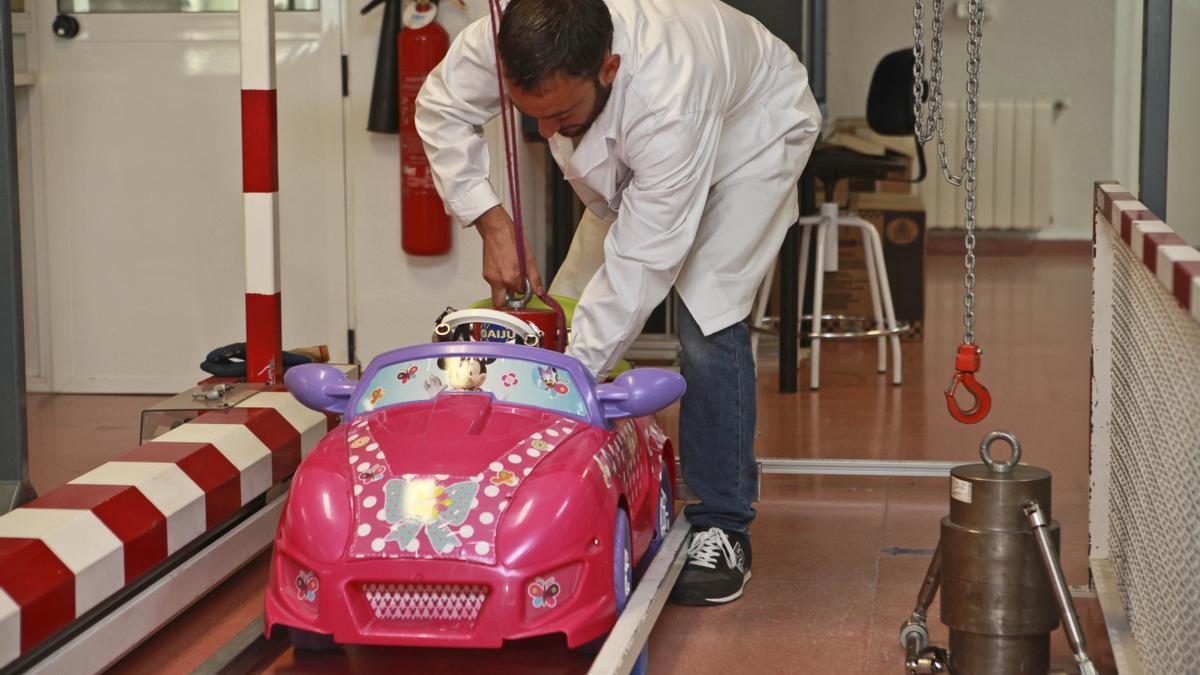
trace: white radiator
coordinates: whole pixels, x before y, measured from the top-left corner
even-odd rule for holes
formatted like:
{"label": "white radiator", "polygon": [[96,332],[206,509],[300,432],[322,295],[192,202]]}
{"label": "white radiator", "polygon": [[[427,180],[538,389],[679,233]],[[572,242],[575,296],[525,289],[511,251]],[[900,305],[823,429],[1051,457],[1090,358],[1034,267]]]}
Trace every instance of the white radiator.
{"label": "white radiator", "polygon": [[[1047,227],[1051,222],[1050,201],[1053,135],[1054,100],[1039,98],[987,99],[979,101],[977,144],[977,227],[981,229],[1031,229]],[[932,228],[963,228],[965,211],[963,187],[955,188],[945,181],[941,172],[935,136],[925,147],[929,173],[918,189],[926,206],[928,226]],[[947,146],[953,171],[958,175],[963,151],[963,139],[966,109],[964,100],[945,100],[944,110]]]}

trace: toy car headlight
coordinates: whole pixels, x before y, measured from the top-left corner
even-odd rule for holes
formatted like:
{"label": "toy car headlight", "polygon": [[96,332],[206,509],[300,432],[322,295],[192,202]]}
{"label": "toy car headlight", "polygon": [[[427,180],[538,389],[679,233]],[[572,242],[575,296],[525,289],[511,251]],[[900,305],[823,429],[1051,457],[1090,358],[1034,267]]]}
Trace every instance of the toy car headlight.
{"label": "toy car headlight", "polygon": [[340,560],[347,542],[351,525],[352,511],[350,481],[344,472],[340,473],[332,467],[317,465],[298,472],[291,488],[288,501],[286,521],[282,533],[287,549],[310,559],[314,562],[331,563]]}

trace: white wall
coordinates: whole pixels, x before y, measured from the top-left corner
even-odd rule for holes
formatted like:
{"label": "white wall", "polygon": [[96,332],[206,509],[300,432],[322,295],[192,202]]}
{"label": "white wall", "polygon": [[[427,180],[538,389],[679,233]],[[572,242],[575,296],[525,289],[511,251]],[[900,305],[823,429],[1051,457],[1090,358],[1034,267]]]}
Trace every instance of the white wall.
{"label": "white wall", "polygon": [[[402,346],[429,340],[435,318],[448,304],[459,308],[491,294],[481,275],[482,248],[479,236],[473,229],[455,230],[451,253],[434,258],[405,255],[400,244],[399,159],[398,136],[366,132],[366,126],[382,12],[381,8],[364,17],[358,11],[359,3],[351,3],[346,10],[346,41],[350,62],[350,95],[346,111],[347,193],[351,259],[353,323],[356,327],[357,357],[364,365],[376,354]],[[521,186],[526,224],[535,252],[541,255],[545,238],[545,174],[541,155],[544,146],[521,144]],[[471,20],[487,14],[486,0],[467,0],[467,13],[450,1],[440,4],[439,20],[452,37]],[[492,143],[492,185],[505,184],[501,151],[495,141],[500,137],[496,122],[487,129]]]}
{"label": "white wall", "polygon": [[[1069,101],[1069,107],[1056,118],[1051,209],[1054,225],[1040,232],[1042,238],[1086,239],[1091,237],[1092,184],[1096,180],[1118,177],[1112,145],[1114,129],[1114,74],[1116,69],[1117,5],[1125,0],[994,0],[986,5],[995,14],[984,23],[980,97],[1038,96]],[[911,0],[839,0],[828,4],[828,103],[831,116],[863,116],[870,77],[880,58],[891,51],[912,46],[913,6]],[[965,98],[966,22],[954,16],[954,2],[948,2],[944,34],[946,65],[943,89],[949,97]],[[926,147],[932,167],[937,149],[932,144]],[[931,3],[926,0],[926,22],[931,18]],[[1135,87],[1126,93],[1135,100],[1140,95]]]}
{"label": "white wall", "polygon": [[1200,190],[1195,189],[1200,177],[1200,79],[1194,69],[1200,58],[1200,2],[1175,2],[1172,11],[1172,65],[1169,141],[1167,223],[1193,246],[1200,246]]}

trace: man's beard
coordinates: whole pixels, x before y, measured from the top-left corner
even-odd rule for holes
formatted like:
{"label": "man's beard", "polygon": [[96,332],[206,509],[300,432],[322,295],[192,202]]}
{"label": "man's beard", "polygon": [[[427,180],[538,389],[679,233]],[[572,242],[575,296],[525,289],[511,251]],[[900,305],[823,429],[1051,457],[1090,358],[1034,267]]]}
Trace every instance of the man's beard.
{"label": "man's beard", "polygon": [[589,130],[604,108],[611,92],[611,85],[607,86],[601,85],[598,78],[594,82],[596,93],[596,98],[592,109],[585,121],[583,123],[567,127],[559,128],[558,133],[566,138],[577,139],[581,137]]}

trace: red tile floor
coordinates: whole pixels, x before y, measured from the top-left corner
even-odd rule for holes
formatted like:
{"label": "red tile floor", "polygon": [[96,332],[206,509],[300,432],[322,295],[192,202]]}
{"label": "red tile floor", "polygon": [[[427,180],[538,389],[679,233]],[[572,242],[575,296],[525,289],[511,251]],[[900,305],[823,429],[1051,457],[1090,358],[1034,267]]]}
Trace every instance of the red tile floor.
{"label": "red tile floor", "polygon": [[[874,372],[873,342],[826,343],[820,392],[777,393],[777,363],[761,364],[758,457],[975,460],[982,434],[997,428],[1015,432],[1024,444],[1024,461],[1050,469],[1054,476],[1053,516],[1063,525],[1062,556],[1069,584],[1086,585],[1088,465],[1090,250],[1085,243],[1067,250],[1033,248],[1016,254],[980,256],[977,333],[985,352],[980,377],[994,395],[993,413],[982,425],[967,427],[950,420],[941,394],[951,373],[955,349],[961,338],[961,255],[929,255],[925,339],[904,344],[904,384],[896,388]],[[754,575],[742,600],[719,608],[666,607],[651,637],[651,673],[902,673],[903,653],[897,642],[898,626],[910,611],[949,501],[946,479],[767,476],[754,530]],[[139,411],[158,397],[29,396],[32,479],[40,492],[66,481],[135,444]],[[115,673],[191,672],[259,613],[267,567],[262,555],[120,662]],[[569,653],[555,640],[541,640],[494,652],[454,652],[355,648],[329,655],[294,654],[279,648],[253,669],[275,672],[344,672],[412,664],[425,672],[586,673],[588,658]],[[1113,672],[1095,600],[1078,600],[1100,671]],[[1075,673],[1060,630],[1053,635],[1054,668]],[[934,603],[930,624],[935,643],[947,639]],[[807,382],[807,362],[801,363],[801,382]],[[675,410],[662,417],[673,429]]]}

